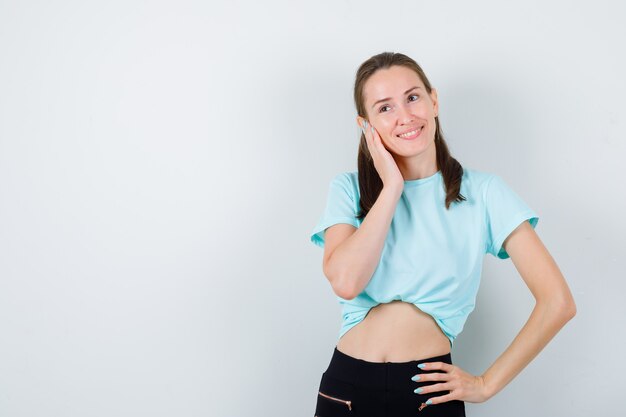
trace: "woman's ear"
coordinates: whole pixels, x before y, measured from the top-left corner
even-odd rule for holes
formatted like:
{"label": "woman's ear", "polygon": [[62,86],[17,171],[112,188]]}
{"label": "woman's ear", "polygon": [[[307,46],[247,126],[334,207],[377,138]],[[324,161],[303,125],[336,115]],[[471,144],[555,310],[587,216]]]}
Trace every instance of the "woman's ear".
{"label": "woman's ear", "polygon": [[434,112],[436,118],[438,116],[439,108],[438,103],[439,105],[437,91],[434,87],[431,90],[431,100],[433,101],[434,107]]}
{"label": "woman's ear", "polygon": [[358,116],[356,117],[357,125],[362,129],[366,128],[365,127],[364,122],[367,120],[360,116]]}

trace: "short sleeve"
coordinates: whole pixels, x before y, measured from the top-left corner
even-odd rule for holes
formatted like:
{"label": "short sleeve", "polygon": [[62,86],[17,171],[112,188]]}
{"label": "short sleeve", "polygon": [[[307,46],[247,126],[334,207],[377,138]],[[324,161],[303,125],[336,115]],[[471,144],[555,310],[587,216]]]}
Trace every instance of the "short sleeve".
{"label": "short sleeve", "polygon": [[355,185],[352,184],[349,173],[340,173],[331,180],[327,196],[325,209],[311,233],[310,241],[323,249],[325,240],[324,235],[326,229],[334,224],[343,223],[350,224],[358,228],[361,222],[356,218],[358,203],[355,194]]}
{"label": "short sleeve", "polygon": [[486,214],[486,252],[490,253],[500,259],[506,259],[510,257],[502,246],[504,242],[511,232],[524,221],[528,220],[531,226],[535,228],[538,221],[538,214],[528,206],[525,201],[508,186],[500,176],[493,174],[486,187],[484,196],[485,200]]}

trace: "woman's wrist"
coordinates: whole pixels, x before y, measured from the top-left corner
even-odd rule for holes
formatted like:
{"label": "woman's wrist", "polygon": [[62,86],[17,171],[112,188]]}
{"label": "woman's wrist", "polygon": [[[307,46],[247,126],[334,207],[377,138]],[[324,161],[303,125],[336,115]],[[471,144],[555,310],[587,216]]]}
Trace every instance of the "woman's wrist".
{"label": "woman's wrist", "polygon": [[393,196],[398,199],[402,193],[404,188],[404,184],[400,184],[396,184],[384,185],[381,191],[381,194],[385,193]]}
{"label": "woman's wrist", "polygon": [[484,374],[479,376],[482,382],[482,390],[484,397],[484,401],[486,401],[493,397],[498,391],[497,387],[493,386],[492,381],[490,381]]}

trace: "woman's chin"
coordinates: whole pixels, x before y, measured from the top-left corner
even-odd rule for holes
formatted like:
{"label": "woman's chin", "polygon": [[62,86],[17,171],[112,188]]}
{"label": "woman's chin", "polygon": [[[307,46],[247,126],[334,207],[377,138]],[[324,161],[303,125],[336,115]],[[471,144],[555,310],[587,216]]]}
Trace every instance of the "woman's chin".
{"label": "woman's chin", "polygon": [[401,146],[396,146],[395,153],[401,156],[408,157],[413,156],[417,154],[420,154],[425,151],[429,148],[429,143],[419,142],[412,143],[401,144]]}

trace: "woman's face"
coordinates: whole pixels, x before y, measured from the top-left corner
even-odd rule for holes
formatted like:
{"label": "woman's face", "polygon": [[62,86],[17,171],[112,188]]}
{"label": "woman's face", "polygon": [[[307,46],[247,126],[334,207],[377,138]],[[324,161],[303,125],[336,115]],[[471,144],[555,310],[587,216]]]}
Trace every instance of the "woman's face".
{"label": "woman's face", "polygon": [[[406,67],[396,65],[386,69],[377,70],[367,81],[364,86],[364,99],[368,121],[378,131],[383,143],[390,152],[399,156],[409,157],[421,153],[430,146],[434,146],[434,140],[436,129],[435,118],[438,114],[438,103],[436,90],[433,88],[430,96],[416,72]],[[404,137],[398,136],[418,129],[422,129],[417,134],[414,132]],[[358,117],[357,121],[361,126],[363,118]]]}

